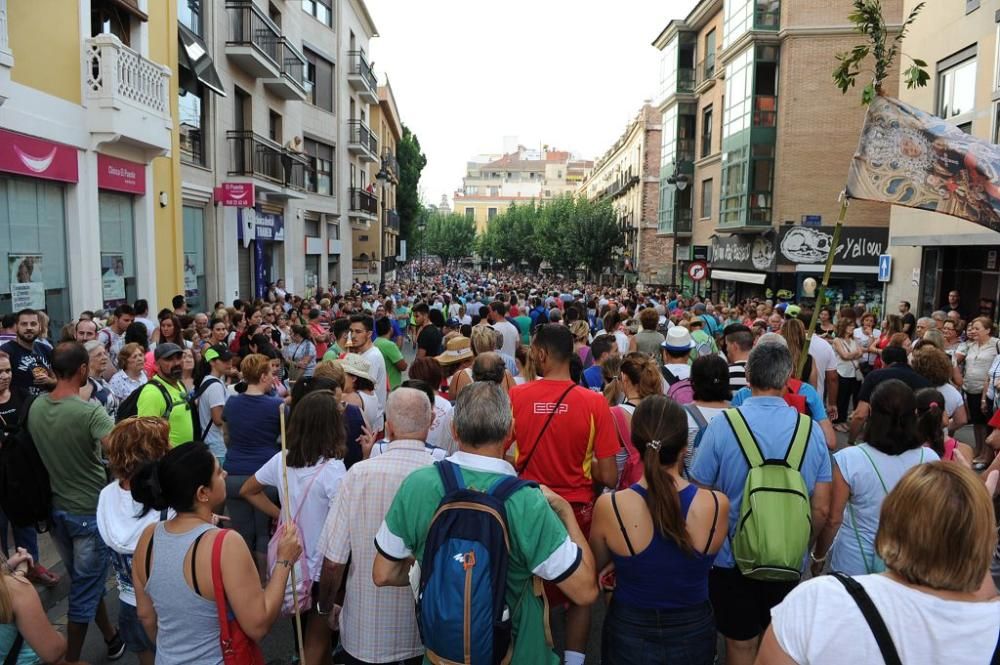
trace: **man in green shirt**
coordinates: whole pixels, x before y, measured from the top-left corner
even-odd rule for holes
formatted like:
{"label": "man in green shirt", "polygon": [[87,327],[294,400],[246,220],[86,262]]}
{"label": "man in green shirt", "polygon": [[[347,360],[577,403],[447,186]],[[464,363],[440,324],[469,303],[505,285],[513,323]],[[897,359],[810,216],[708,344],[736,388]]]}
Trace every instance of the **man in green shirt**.
{"label": "man in green shirt", "polygon": [[[191,407],[187,397],[187,391],[182,381],[182,347],[172,343],[165,343],[157,346],[154,352],[154,357],[157,367],[157,372],[140,394],[137,404],[137,416],[164,417],[168,419],[170,429],[169,438],[171,445],[175,446],[192,441],[194,437],[194,432]],[[166,395],[170,398],[169,410]]]}
{"label": "man in green shirt", "polygon": [[407,364],[398,345],[393,340],[394,331],[392,323],[388,317],[383,317],[375,320],[375,332],[377,336],[374,342],[375,347],[380,351],[384,359],[391,391],[395,389],[402,383],[402,372],[407,369]]}
{"label": "man in green shirt", "polygon": [[98,532],[96,514],[100,493],[108,481],[102,461],[102,446],[115,425],[102,405],[81,400],[78,389],[87,384],[89,355],[82,345],[76,342],[58,344],[51,357],[51,366],[56,378],[55,388],[48,394],[37,397],[30,405],[27,425],[42,462],[48,471],[53,503],[51,535],[71,578],[67,615],[67,661],[78,662],[90,621],[96,622],[108,646],[108,658],[115,659],[124,654],[125,646],[107,617],[103,599],[110,563],[109,552]]}
{"label": "man in green shirt", "polygon": [[322,358],[323,361],[332,360],[338,360],[346,354],[348,350],[350,322],[348,318],[341,317],[334,320],[331,326],[331,332],[333,341]]}
{"label": "man in green shirt", "polygon": [[[513,642],[513,663],[520,665],[556,665],[559,660],[546,640],[547,622],[542,601],[535,591],[534,577],[552,581],[576,604],[588,605],[596,599],[598,592],[593,556],[567,502],[547,489],[526,488],[516,492],[505,503],[511,548],[507,576],[506,604],[512,610]],[[466,487],[487,490],[501,477],[515,475],[514,468],[504,460],[504,445],[511,437],[513,425],[512,410],[506,392],[494,383],[471,383],[459,395],[453,414],[453,432],[460,448],[448,460],[459,465]],[[423,561],[427,532],[445,492],[437,467],[431,466],[413,471],[401,485],[375,538],[377,551],[372,574],[377,586],[407,586],[412,560]]]}
{"label": "man in green shirt", "polygon": [[525,346],[530,346],[531,342],[531,319],[526,310],[525,309],[521,309],[518,316],[513,319],[521,335],[521,344]]}

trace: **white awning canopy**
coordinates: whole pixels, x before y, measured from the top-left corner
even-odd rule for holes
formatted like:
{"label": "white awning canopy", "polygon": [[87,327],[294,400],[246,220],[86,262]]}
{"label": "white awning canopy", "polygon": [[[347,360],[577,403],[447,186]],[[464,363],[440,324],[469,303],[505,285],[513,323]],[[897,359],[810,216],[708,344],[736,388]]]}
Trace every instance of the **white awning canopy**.
{"label": "white awning canopy", "polygon": [[714,280],[734,281],[760,285],[764,284],[767,276],[766,273],[752,273],[735,271],[712,269],[710,277]]}

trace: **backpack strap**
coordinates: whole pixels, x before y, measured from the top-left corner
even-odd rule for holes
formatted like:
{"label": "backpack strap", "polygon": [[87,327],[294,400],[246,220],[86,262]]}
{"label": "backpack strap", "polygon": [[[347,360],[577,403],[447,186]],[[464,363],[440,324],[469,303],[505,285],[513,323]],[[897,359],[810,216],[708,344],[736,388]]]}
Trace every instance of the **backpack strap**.
{"label": "backpack strap", "polygon": [[232,638],[229,625],[224,587],[223,583],[221,562],[223,541],[229,530],[222,528],[216,536],[211,553],[211,574],[220,631],[220,638],[223,655],[229,653],[232,643]]}
{"label": "backpack strap", "polygon": [[708,424],[708,422],[698,407],[693,403],[682,405],[682,406],[691,416],[698,426],[699,430],[703,430]]}
{"label": "backpack strap", "polygon": [[452,493],[465,488],[466,486],[459,467],[446,459],[435,463],[442,481],[444,487],[444,491],[446,496]]}
{"label": "backpack strap", "polygon": [[680,381],[680,378],[676,375],[664,365],[661,365],[661,373],[664,378],[671,387],[676,383]]}
{"label": "backpack strap", "polygon": [[502,502],[504,502],[520,489],[527,487],[538,487],[537,482],[519,479],[515,476],[505,476],[496,482],[492,486],[487,493]]}
{"label": "backpack strap", "polygon": [[[889,494],[889,490],[882,476],[878,467],[873,459],[866,449],[867,444],[861,444],[857,446],[869,461],[875,472],[879,480],[885,494]],[[921,450],[921,463],[923,458],[923,450]]]}
{"label": "backpack strap", "polygon": [[736,438],[745,460],[751,469],[763,465],[765,461],[760,447],[741,412],[735,408],[730,408],[723,412]]}
{"label": "backpack strap", "polygon": [[883,658],[885,665],[903,665],[886,624],[863,586],[851,577],[838,572],[831,573],[845,588],[858,607],[872,632]]}
{"label": "backpack strap", "polygon": [[612,419],[619,439],[624,448],[626,444],[625,432],[629,431],[628,423],[626,422],[623,410],[619,405],[611,408]]}
{"label": "backpack strap", "polygon": [[784,460],[789,467],[800,471],[803,462],[809,438],[811,433],[812,419],[808,416],[804,414],[798,414],[797,422],[790,442]]}

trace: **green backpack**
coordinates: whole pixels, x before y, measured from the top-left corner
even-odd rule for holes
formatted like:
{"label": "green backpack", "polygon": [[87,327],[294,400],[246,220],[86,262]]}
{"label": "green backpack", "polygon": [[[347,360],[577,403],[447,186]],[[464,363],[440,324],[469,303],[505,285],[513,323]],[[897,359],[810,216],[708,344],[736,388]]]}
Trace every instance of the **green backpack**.
{"label": "green backpack", "polygon": [[739,409],[731,408],[724,412],[750,468],[745,482],[739,520],[730,542],[736,564],[745,577],[763,581],[798,581],[811,535],[811,506],[808,490],[800,471],[806,451],[812,424],[811,417],[798,413],[798,420],[784,459],[764,459],[761,449]]}

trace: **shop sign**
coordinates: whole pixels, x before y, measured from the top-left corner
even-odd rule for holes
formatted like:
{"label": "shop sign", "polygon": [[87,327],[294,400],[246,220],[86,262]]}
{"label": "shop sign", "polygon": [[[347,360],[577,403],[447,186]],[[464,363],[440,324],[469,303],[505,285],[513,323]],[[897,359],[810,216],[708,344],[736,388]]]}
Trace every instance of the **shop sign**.
{"label": "shop sign", "polygon": [[44,179],[75,183],[79,180],[77,150],[69,146],[0,129],[0,171]]}
{"label": "shop sign", "polygon": [[239,208],[238,213],[238,240],[255,239],[279,242],[284,242],[284,224],[282,215],[261,212],[251,208]]}
{"label": "shop sign", "polygon": [[[783,227],[780,232],[778,262],[783,265],[816,265],[825,263],[833,240],[833,227]],[[875,268],[879,267],[879,258],[888,248],[888,228],[860,227],[843,227],[841,233],[839,246],[835,250],[834,266],[854,266]]]}
{"label": "shop sign", "polygon": [[220,203],[224,206],[233,207],[242,207],[246,208],[253,207],[255,202],[255,191],[253,183],[233,183],[227,182],[218,187],[214,188],[214,199],[216,203]]}
{"label": "shop sign", "polygon": [[145,184],[145,165],[138,163],[112,157],[98,153],[97,159],[98,167],[98,188],[140,195],[144,195],[146,190]]}
{"label": "shop sign", "polygon": [[774,271],[776,252],[772,235],[733,235],[728,237],[719,236],[713,237],[712,252],[712,269],[721,269],[744,270],[763,272]]}

